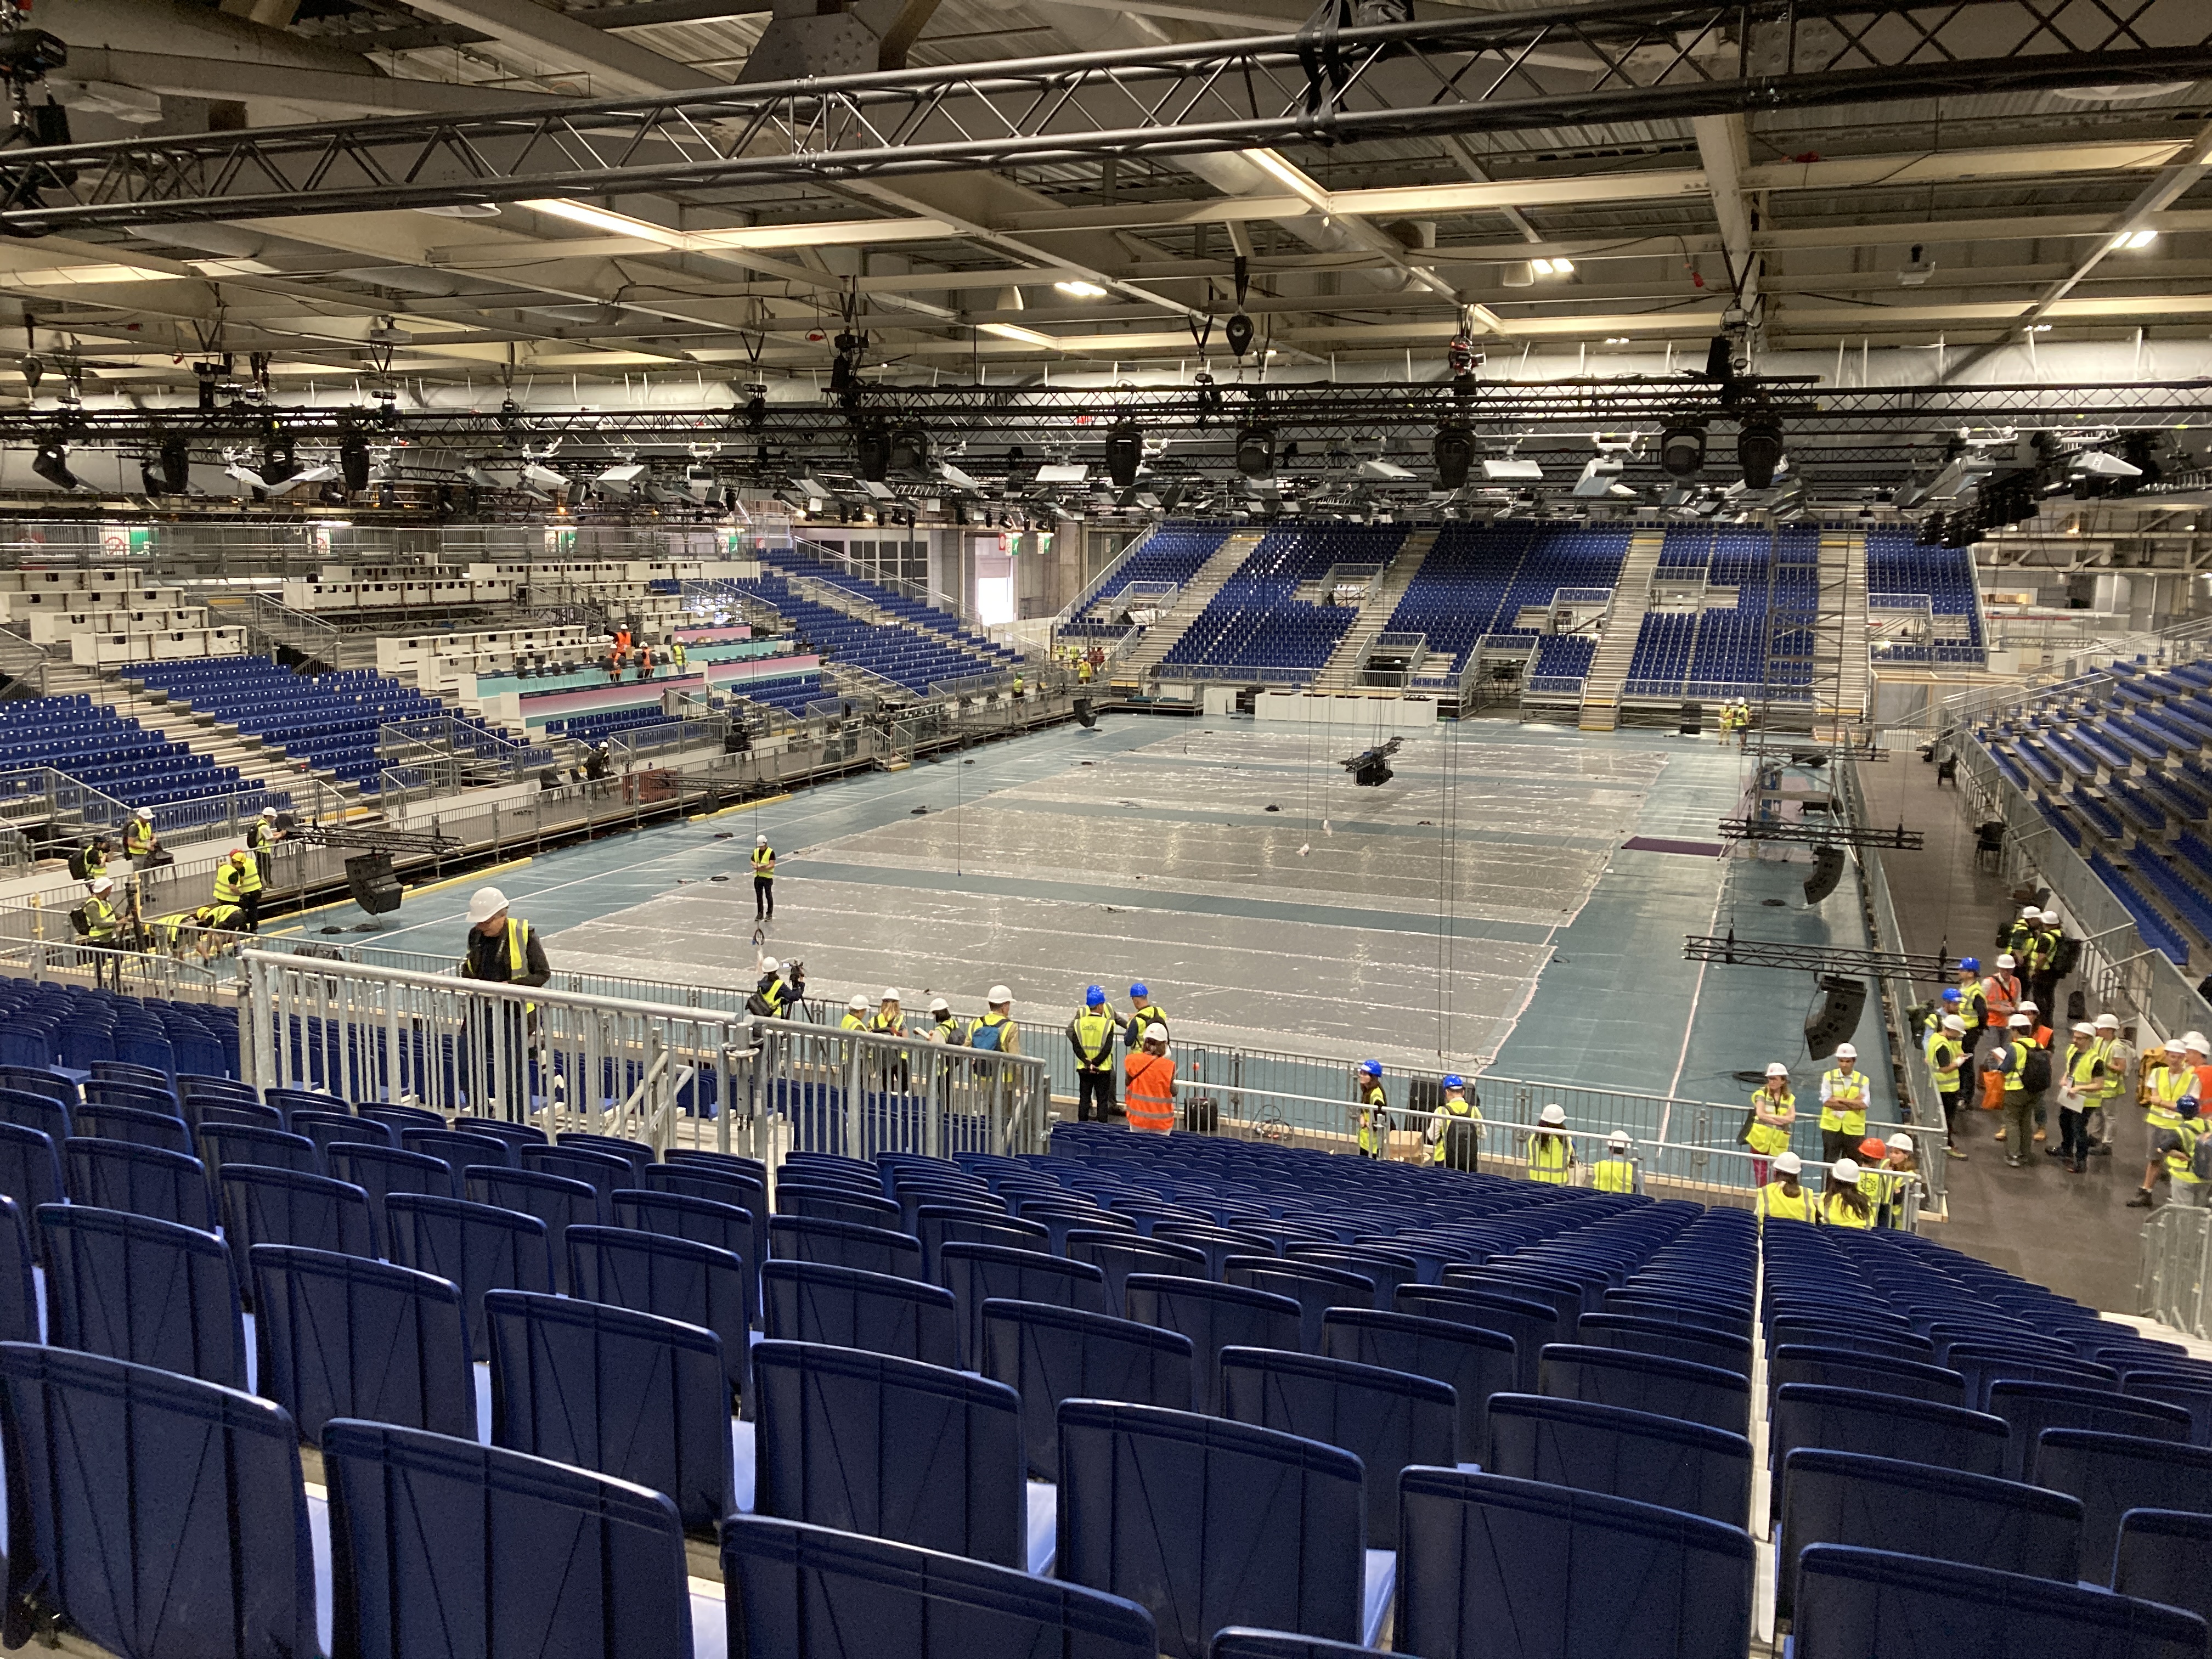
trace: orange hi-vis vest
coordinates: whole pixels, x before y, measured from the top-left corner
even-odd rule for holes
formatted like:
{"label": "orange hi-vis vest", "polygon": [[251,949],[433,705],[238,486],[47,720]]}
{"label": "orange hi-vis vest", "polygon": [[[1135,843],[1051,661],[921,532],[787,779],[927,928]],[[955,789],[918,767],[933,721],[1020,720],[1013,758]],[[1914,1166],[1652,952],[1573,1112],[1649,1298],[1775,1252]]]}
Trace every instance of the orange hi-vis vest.
{"label": "orange hi-vis vest", "polygon": [[1174,1124],[1173,1085],[1176,1062],[1170,1057],[1141,1051],[1127,1055],[1124,1064],[1128,1082],[1124,1106],[1129,1127],[1133,1131],[1162,1134],[1171,1133]]}

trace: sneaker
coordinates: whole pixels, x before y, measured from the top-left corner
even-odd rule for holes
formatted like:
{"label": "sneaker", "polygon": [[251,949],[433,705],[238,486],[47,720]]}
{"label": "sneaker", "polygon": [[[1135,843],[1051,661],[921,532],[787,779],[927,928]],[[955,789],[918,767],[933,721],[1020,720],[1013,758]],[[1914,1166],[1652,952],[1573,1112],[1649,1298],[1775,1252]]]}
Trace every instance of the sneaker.
{"label": "sneaker", "polygon": [[2067,1154],[2063,1147],[2053,1147],[2046,1146],[2045,1150],[2045,1155],[2052,1158],[2065,1158]]}
{"label": "sneaker", "polygon": [[2000,1126],[1995,1133],[1994,1139],[2000,1143],[2006,1139],[2007,1132],[2005,1127]]}
{"label": "sneaker", "polygon": [[1944,1149],[1947,1158],[1961,1161],[1966,1161],[1968,1155],[1954,1146],[1947,1144]]}
{"label": "sneaker", "polygon": [[2034,1131],[2033,1139],[2035,1142],[2041,1143],[2046,1140],[2046,1129],[2043,1127],[2039,1127]]}
{"label": "sneaker", "polygon": [[2153,1207],[2154,1200],[2151,1193],[2147,1189],[2139,1189],[2137,1193],[2127,1201],[2125,1207],[2136,1207],[2148,1209]]}
{"label": "sneaker", "polygon": [[2007,1159],[2008,1167],[2017,1169],[2025,1167],[2026,1162],[2024,1158],[2015,1156],[2008,1156]]}

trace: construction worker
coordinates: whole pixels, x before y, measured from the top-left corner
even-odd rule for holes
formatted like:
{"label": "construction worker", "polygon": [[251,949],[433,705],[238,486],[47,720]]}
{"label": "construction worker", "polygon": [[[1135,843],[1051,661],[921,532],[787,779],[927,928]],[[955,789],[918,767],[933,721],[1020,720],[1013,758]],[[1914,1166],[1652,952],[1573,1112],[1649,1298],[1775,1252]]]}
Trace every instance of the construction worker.
{"label": "construction worker", "polygon": [[2123,1026],[2116,1016],[2105,1012],[2094,1022],[2103,1052],[2105,1075],[2100,1097],[2088,1115],[2091,1156],[2110,1156],[2115,1110],[2120,1097],[2129,1092],[2138,1060],[2134,1025]]}
{"label": "construction worker", "polygon": [[1632,1141],[1626,1130],[1615,1130],[1608,1137],[1606,1155],[1591,1165],[1590,1187],[1596,1191],[1632,1194],[1641,1190],[1641,1172],[1632,1158]]}
{"label": "construction worker", "polygon": [[1363,1061],[1357,1073],[1355,1115],[1358,1156],[1379,1159],[1386,1155],[1391,1127],[1382,1080],[1383,1068],[1379,1060],[1371,1059]]}
{"label": "construction worker", "polygon": [[1424,1132],[1431,1164],[1472,1173],[1480,1168],[1480,1125],[1483,1121],[1478,1103],[1467,1098],[1467,1085],[1458,1074],[1450,1074],[1442,1079],[1443,1101]]}
{"label": "construction worker", "polygon": [[877,1013],[869,1020],[867,1029],[874,1034],[900,1037],[907,1036],[900,995],[896,988],[886,988],[880,1000]]}
{"label": "construction worker", "polygon": [[1948,1157],[1964,1160],[1966,1155],[1954,1146],[1955,1123],[1966,1081],[1965,1065],[1965,1022],[1957,1013],[1947,1012],[1936,1025],[1931,1028],[1923,1044],[1923,1054],[1935,1079],[1942,1109],[1946,1133],[1945,1151]]}
{"label": "construction worker", "polygon": [[2010,1017],[2019,1011],[2019,1003],[2027,994],[2016,974],[2017,959],[2011,952],[2005,952],[1996,958],[1996,971],[1982,982],[1987,1002],[1987,1017],[1991,1025],[2001,1030],[2008,1030]]}
{"label": "construction worker", "polygon": [[1769,1159],[1789,1149],[1796,1112],[1788,1066],[1777,1061],[1766,1066],[1765,1085],[1751,1097],[1751,1115],[1741,1138],[1752,1153],[1754,1185],[1765,1186]]}
{"label": "construction worker", "polygon": [[2162,1157],[2169,1183],[2169,1203],[2184,1207],[2205,1207],[2204,1185],[2196,1170],[2196,1149],[2206,1127],[2199,1120],[2199,1101],[2191,1094],[2176,1102],[2176,1123],[2154,1139],[2153,1148]]}
{"label": "construction worker", "polygon": [[656,674],[655,655],[650,641],[642,643],[637,654],[636,679],[641,682],[652,679]]}
{"label": "construction worker", "polygon": [[273,849],[277,842],[283,838],[284,831],[279,827],[277,810],[272,805],[264,805],[257,820],[249,827],[248,845],[255,857],[261,882],[264,886],[273,880]]}
{"label": "construction worker", "polygon": [[251,852],[234,848],[217,867],[214,880],[212,898],[216,906],[234,908],[240,914],[242,932],[258,932],[258,909],[264,886],[258,860]]}
{"label": "construction worker", "polygon": [[86,884],[87,896],[80,908],[85,944],[90,948],[90,960],[96,987],[112,981],[113,989],[121,990],[122,961],[119,954],[124,935],[124,920],[115,906],[113,878],[103,874],[94,877]]}
{"label": "construction worker", "polygon": [[1091,681],[1093,675],[1091,665],[1087,659],[1079,659],[1076,666],[1076,678],[1079,685],[1088,685]]}
{"label": "construction worker", "polygon": [[764,958],[757,988],[748,1004],[748,1011],[766,1018],[786,1019],[792,1018],[793,1004],[800,994],[799,965],[793,963],[787,969],[773,958]]}
{"label": "construction worker", "polygon": [[1825,1073],[1821,1078],[1820,1127],[1822,1133],[1824,1160],[1832,1164],[1864,1137],[1867,1098],[1871,1085],[1866,1074],[1856,1068],[1856,1048],[1845,1042],[1834,1050],[1838,1066]]}
{"label": "construction worker", "polygon": [[1752,714],[1747,700],[1739,697],[1735,705],[1735,730],[1740,750],[1747,749],[1748,733],[1752,721]]}
{"label": "construction worker", "polygon": [[1011,1018],[1012,990],[1003,985],[994,985],[987,994],[987,1013],[969,1027],[968,1047],[979,1050],[1019,1054],[1019,1032]]}
{"label": "construction worker", "polygon": [[774,920],[774,888],[776,854],[767,836],[761,834],[757,836],[755,847],[751,854],[757,923]]}
{"label": "construction worker", "polygon": [[869,1029],[868,1007],[867,1000],[863,994],[854,993],[848,1000],[847,1011],[840,1022],[840,1030],[865,1031]]}
{"label": "construction worker", "polygon": [[1563,1132],[1565,1121],[1563,1107],[1555,1103],[1544,1106],[1528,1141],[1528,1172],[1530,1181],[1561,1186],[1571,1184],[1576,1161],[1571,1139]]}
{"label": "construction worker", "polygon": [[1878,1224],[1893,1229],[1905,1227],[1908,1196],[1920,1183],[1917,1146],[1911,1136],[1901,1132],[1890,1136],[1885,1144],[1881,1173],[1885,1183],[1884,1206],[1877,1217]]}
{"label": "construction worker", "polygon": [[1165,1026],[1168,1022],[1164,1012],[1153,1002],[1148,988],[1142,981],[1130,984],[1129,990],[1132,1009],[1127,1025],[1130,1042],[1139,1041],[1144,1028],[1154,1024]]}
{"label": "construction worker", "polygon": [[681,675],[687,666],[687,654],[685,647],[680,639],[672,635],[669,646],[670,659],[677,673]]}
{"label": "construction worker", "polygon": [[1878,1225],[1881,1211],[1890,1200],[1893,1184],[1887,1170],[1887,1147],[1881,1137],[1869,1133],[1855,1149],[1854,1159],[1860,1166],[1859,1187],[1874,1207]]}
{"label": "construction worker", "polygon": [[1168,1053],[1168,1032],[1164,1024],[1147,1027],[1141,1035],[1139,1052],[1127,1055],[1124,1064],[1128,1083],[1125,1110],[1128,1129],[1133,1132],[1164,1135],[1173,1133],[1175,1112],[1173,1088],[1176,1065]]}
{"label": "construction worker", "polygon": [[1962,1042],[1968,1063],[1972,1061],[1989,1021],[1989,1012],[1978,957],[1965,957],[1959,963],[1960,1012],[1965,1024]]}
{"label": "construction worker", "polygon": [[2010,953],[2017,959],[2023,959],[2031,949],[2040,915],[2039,906],[2030,904],[2022,908],[2016,918],[2002,925],[1998,931],[1996,942],[2001,951]]}
{"label": "construction worker", "polygon": [[486,886],[471,894],[466,913],[470,929],[465,956],[459,970],[465,978],[536,988],[549,983],[550,972],[544,948],[533,927],[526,921],[510,916],[507,899],[498,888]]}
{"label": "construction worker", "polygon": [[1085,988],[1084,1003],[1070,1021],[1066,1032],[1074,1054],[1079,1091],[1079,1122],[1104,1122],[1110,1119],[1115,1104],[1114,1048],[1122,1021],[1110,1006],[1102,987],[1094,984]]}
{"label": "construction worker", "polygon": [[2084,1173],[2089,1145],[2088,1115],[2095,1102],[2101,1100],[2104,1085],[2104,1045],[2099,1042],[2094,1024],[2085,1021],[2073,1025],[2069,1045],[2056,1067],[2062,1081],[2059,1096],[2059,1145],[2047,1149],[2047,1155],[2060,1158],[2072,1173]]}
{"label": "construction worker", "polygon": [[[2016,1012],[2027,1018],[2030,1040],[2039,1048],[2047,1052],[2055,1052],[2052,1029],[2045,1020],[2038,1003],[2023,996]],[[2048,1095],[2037,1103],[2033,1141],[2043,1144],[2047,1139]],[[1996,1139],[2002,1139],[2005,1136],[2001,1133]]]}
{"label": "construction worker", "polygon": [[625,655],[630,651],[632,645],[632,634],[629,626],[626,623],[618,625],[615,631],[615,649],[617,655]]}
{"label": "construction worker", "polygon": [[945,999],[940,997],[932,1000],[929,1009],[930,1025],[923,1034],[928,1041],[948,1046],[963,1046],[965,1042],[964,1030]]}
{"label": "construction worker", "polygon": [[2192,1091],[2196,1078],[2186,1060],[2186,1047],[2182,1038],[2166,1040],[2161,1048],[2145,1058],[2138,1086],[2145,1106],[2150,1150],[2141,1189],[2128,1200],[2128,1207],[2153,1207],[2154,1184],[2166,1166],[2160,1148],[2160,1139],[2179,1124],[2179,1102]]}
{"label": "construction worker", "polygon": [[1759,1188],[1755,1211],[1762,1222],[1768,1218],[1814,1223],[1818,1218],[1814,1200],[1801,1186],[1802,1161],[1795,1152],[1785,1151],[1776,1156],[1772,1163],[1773,1181]]}
{"label": "construction worker", "polygon": [[154,814],[151,808],[140,806],[125,825],[123,848],[125,855],[132,861],[134,868],[143,870],[157,864],[173,861],[161,848],[154,827]]}
{"label": "construction worker", "polygon": [[1861,1185],[1861,1171],[1857,1163],[1848,1156],[1832,1160],[1823,1187],[1820,1205],[1820,1220],[1826,1224],[1854,1229],[1871,1229],[1875,1224],[1874,1206]]}
{"label": "construction worker", "polygon": [[1012,695],[1015,700],[1019,701],[1024,695],[1024,681],[1023,674],[1018,669],[1013,675],[1012,685]]}
{"label": "construction worker", "polygon": [[2058,963],[2064,937],[2057,912],[2046,908],[2039,913],[2036,930],[2031,938],[2025,973],[2032,995],[2046,1009],[2057,1012],[2057,986],[2059,978]]}
{"label": "construction worker", "polygon": [[2033,1140],[2035,1110],[2050,1085],[2049,1054],[2035,1042],[2029,1017],[2015,1012],[2008,1021],[2007,1041],[1984,1060],[1984,1069],[1999,1073],[2003,1078],[2002,1103],[2007,1121],[1999,1138],[2006,1140],[2008,1166],[2021,1167]]}

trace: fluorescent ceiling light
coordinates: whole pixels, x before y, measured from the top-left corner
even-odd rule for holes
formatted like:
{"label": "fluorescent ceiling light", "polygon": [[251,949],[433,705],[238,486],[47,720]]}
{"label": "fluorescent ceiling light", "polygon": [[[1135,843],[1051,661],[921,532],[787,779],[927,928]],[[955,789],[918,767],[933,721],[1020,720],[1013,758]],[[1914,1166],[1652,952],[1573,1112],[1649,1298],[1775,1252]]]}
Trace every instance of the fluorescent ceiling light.
{"label": "fluorescent ceiling light", "polygon": [[186,264],[203,276],[280,275],[278,268],[256,259],[241,258],[187,259]]}
{"label": "fluorescent ceiling light", "polygon": [[1608,346],[1624,346],[1632,343],[1630,337],[1607,337],[1603,343]]}
{"label": "fluorescent ceiling light", "polygon": [[1049,336],[1017,325],[1002,323],[988,323],[980,325],[981,331],[1002,338],[1023,343],[1049,348],[1055,347],[1060,343]]}
{"label": "fluorescent ceiling light", "polygon": [[109,263],[47,267],[10,271],[0,275],[0,279],[12,283],[33,286],[58,286],[186,280],[181,274],[120,264]]}
{"label": "fluorescent ceiling light", "polygon": [[885,219],[729,228],[688,233],[680,239],[683,246],[701,250],[853,245],[935,239],[950,234],[953,228],[946,222],[931,217]]}
{"label": "fluorescent ceiling light", "polygon": [[2046,323],[2031,325],[2027,331],[2033,333],[2038,333],[2051,331],[2053,325]]}
{"label": "fluorescent ceiling light", "polygon": [[535,211],[565,219],[608,234],[670,243],[682,241],[682,234],[652,223],[582,204],[558,198],[540,198],[524,201],[520,205]]}
{"label": "fluorescent ceiling light", "polygon": [[1104,297],[1109,291],[1101,285],[1084,280],[1063,280],[1054,284],[1056,290],[1071,297],[1088,299]]}
{"label": "fluorescent ceiling light", "polygon": [[1539,276],[1565,276],[1572,274],[1575,267],[1571,260],[1565,258],[1537,258],[1528,262],[1533,271]]}
{"label": "fluorescent ceiling light", "polygon": [[1088,477],[1090,469],[1086,464],[1055,463],[1041,465],[1036,474],[1038,483],[1081,483]]}
{"label": "fluorescent ceiling light", "polygon": [[2114,238],[2109,246],[2112,251],[2135,251],[2148,247],[2157,239],[2158,232],[2154,229],[2141,229],[2124,234]]}

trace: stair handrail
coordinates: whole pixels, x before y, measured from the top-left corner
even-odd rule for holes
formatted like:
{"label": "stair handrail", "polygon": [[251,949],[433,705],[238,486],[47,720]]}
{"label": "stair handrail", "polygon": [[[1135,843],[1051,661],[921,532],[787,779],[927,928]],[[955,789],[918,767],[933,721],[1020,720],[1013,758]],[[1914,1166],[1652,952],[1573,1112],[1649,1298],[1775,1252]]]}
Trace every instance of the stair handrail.
{"label": "stair handrail", "polygon": [[52,659],[50,650],[13,629],[0,627],[0,669],[17,681],[34,685],[40,696],[47,696],[47,670]]}

